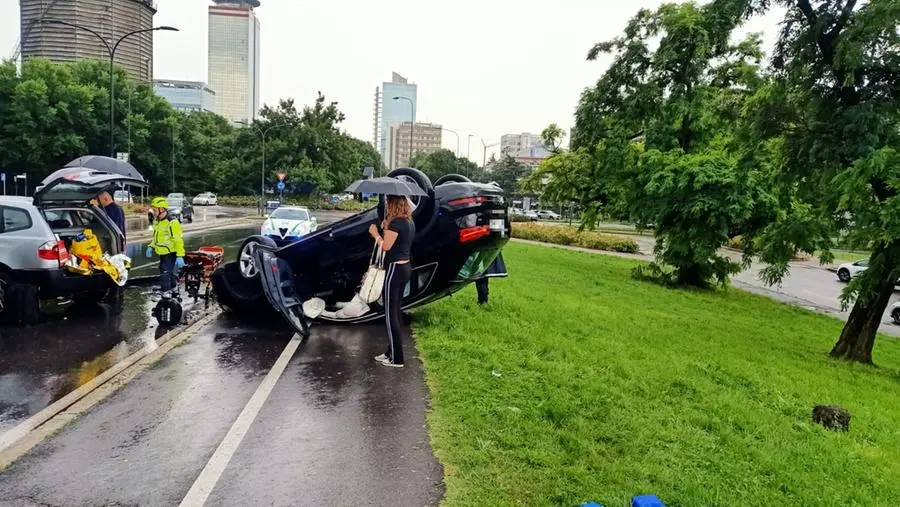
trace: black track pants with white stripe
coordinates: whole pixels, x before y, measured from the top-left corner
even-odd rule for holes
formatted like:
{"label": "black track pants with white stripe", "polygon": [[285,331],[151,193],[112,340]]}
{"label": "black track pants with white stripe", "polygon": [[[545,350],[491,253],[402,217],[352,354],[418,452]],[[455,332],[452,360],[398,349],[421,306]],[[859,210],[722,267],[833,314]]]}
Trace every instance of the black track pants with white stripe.
{"label": "black track pants with white stripe", "polygon": [[385,315],[388,343],[388,349],[386,354],[394,364],[403,364],[404,360],[403,351],[403,342],[408,341],[407,332],[402,323],[402,299],[404,288],[411,275],[411,267],[409,263],[401,264],[392,263],[388,265],[385,275],[385,283],[382,295],[385,309]]}

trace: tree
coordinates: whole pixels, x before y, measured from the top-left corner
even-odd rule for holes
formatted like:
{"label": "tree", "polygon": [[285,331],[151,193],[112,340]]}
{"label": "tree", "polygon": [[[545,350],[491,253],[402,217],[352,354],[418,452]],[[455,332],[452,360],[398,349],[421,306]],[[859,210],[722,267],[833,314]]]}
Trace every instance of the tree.
{"label": "tree", "polygon": [[445,175],[450,174],[459,174],[469,176],[475,175],[477,169],[477,165],[469,159],[462,157],[457,157],[452,151],[445,149],[441,149],[431,153],[426,153],[418,152],[414,155],[410,165],[422,171],[430,178],[432,182]]}
{"label": "tree", "polygon": [[496,182],[504,191],[505,194],[508,198],[519,194],[520,190],[519,185],[519,180],[525,176],[527,172],[527,167],[508,154],[504,154],[499,161],[491,160],[492,164],[489,165],[489,170],[486,169],[484,179]]}
{"label": "tree", "polygon": [[739,146],[735,144],[733,118],[760,83],[759,66],[762,56],[759,36],[753,35],[736,45],[730,43],[731,33],[745,19],[744,3],[728,0],[717,0],[701,7],[694,3],[665,4],[655,11],[643,9],[629,22],[622,37],[596,44],[587,55],[591,61],[603,53],[612,53],[615,59],[594,88],[584,91],[576,113],[574,148],[588,151],[594,163],[577,165],[591,172],[570,179],[585,206],[583,220],[592,225],[603,211],[655,229],[657,262],[647,272],[679,285],[705,286],[714,280],[722,285],[742,266],[717,252],[721,245],[736,232],[759,227],[773,211],[774,199],[767,194],[760,171],[739,165]]}
{"label": "tree", "polygon": [[850,316],[830,355],[870,364],[876,333],[900,272],[900,76],[900,4],[895,0],[835,0],[823,1],[800,0],[782,3],[788,7],[773,59],[774,80],[755,95],[751,110],[752,127],[747,146],[771,146],[775,155],[769,167],[778,179],[782,200],[788,210],[762,234],[762,259],[771,265],[763,274],[773,283],[785,276],[789,256],[797,249],[808,252],[823,251],[822,260],[831,260],[829,249],[834,235],[845,234],[850,245],[872,248],[869,268],[847,286],[842,297],[845,307],[856,297]]}
{"label": "tree", "polygon": [[559,153],[562,148],[562,141],[565,136],[564,130],[555,123],[552,123],[542,131],[541,136],[544,146],[550,151],[554,153]]}

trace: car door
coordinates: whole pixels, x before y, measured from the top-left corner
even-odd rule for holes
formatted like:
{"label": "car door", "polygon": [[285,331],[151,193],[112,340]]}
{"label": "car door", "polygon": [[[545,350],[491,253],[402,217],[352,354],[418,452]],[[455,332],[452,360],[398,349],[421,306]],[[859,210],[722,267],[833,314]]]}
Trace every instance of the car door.
{"label": "car door", "polygon": [[[130,185],[138,187],[147,187],[147,183],[139,179],[119,174],[82,168],[72,168],[68,171],[58,171],[54,173],[55,179],[45,180],[34,192],[33,201],[34,205],[43,210],[52,207],[91,207],[89,201],[102,192],[118,185]],[[115,224],[101,209],[97,208],[96,217],[113,234],[117,235],[120,252],[124,247],[124,237]]]}

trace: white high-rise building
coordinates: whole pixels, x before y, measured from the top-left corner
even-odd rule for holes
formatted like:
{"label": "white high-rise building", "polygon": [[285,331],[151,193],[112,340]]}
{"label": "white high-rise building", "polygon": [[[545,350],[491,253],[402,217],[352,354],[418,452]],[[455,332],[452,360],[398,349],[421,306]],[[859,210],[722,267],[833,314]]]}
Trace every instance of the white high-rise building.
{"label": "white high-rise building", "polygon": [[215,5],[209,7],[208,48],[208,77],[209,85],[216,93],[215,107],[218,114],[233,122],[251,122],[256,118],[260,104],[260,25],[253,9],[259,6],[259,0],[213,0]]}

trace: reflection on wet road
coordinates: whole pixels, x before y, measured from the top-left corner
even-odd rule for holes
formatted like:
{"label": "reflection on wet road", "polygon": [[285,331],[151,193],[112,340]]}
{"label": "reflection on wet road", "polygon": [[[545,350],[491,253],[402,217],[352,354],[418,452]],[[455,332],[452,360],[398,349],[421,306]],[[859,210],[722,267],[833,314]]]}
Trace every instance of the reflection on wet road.
{"label": "reflection on wet road", "polygon": [[[406,369],[389,369],[375,363],[372,358],[384,349],[382,326],[318,326],[296,352],[208,497],[208,505],[436,505],[442,495],[442,471],[431,452],[425,426],[426,391],[422,368],[412,344],[408,344]],[[293,335],[282,322],[236,322],[223,315],[182,346],[172,350],[161,361],[75,421],[65,431],[45,441],[0,475],[0,498],[31,505],[177,505],[182,500]]]}
{"label": "reflection on wet road", "polygon": [[[125,290],[121,301],[88,305],[74,305],[70,302],[45,305],[45,322],[31,327],[0,326],[0,434],[41,410],[155,340],[160,331],[150,313],[155,301],[151,286]],[[235,258],[241,241],[256,229],[232,228],[196,234],[186,238],[186,247],[190,249],[205,245],[219,245],[226,248],[226,260]],[[135,266],[147,265],[130,271],[132,276],[157,274],[144,257],[145,244],[134,243],[129,246],[129,255],[133,257]],[[196,308],[192,302],[186,301],[184,307],[189,312]],[[202,299],[197,305],[204,306]]]}

